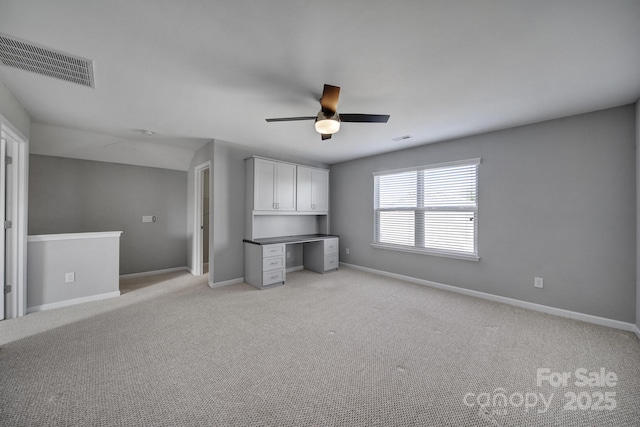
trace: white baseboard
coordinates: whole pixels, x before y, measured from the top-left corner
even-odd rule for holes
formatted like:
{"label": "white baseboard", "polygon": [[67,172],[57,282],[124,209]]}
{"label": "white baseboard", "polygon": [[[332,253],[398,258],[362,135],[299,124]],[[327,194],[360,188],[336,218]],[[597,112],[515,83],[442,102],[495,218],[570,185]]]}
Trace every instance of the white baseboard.
{"label": "white baseboard", "polygon": [[120,291],[115,291],[113,292],[100,294],[84,297],[40,305],[37,306],[27,307],[27,313],[29,313],[58,308],[65,307],[82,303],[90,302],[120,296]]}
{"label": "white baseboard", "polygon": [[240,277],[242,278],[237,278],[215,283],[211,282],[209,282],[209,287],[212,288],[216,288],[235,284],[244,282],[244,277]]}
{"label": "white baseboard", "polygon": [[304,268],[304,266],[302,265],[298,266],[297,266],[286,269],[286,273],[290,273],[296,271],[303,270]]}
{"label": "white baseboard", "polygon": [[122,275],[118,276],[122,279],[141,277],[154,275],[173,272],[182,271],[187,271],[191,272],[191,269],[185,266],[181,267],[178,267],[166,269],[151,271],[136,273]]}
{"label": "white baseboard", "polygon": [[636,333],[640,339],[640,331],[634,324],[573,311],[538,304],[482,292],[439,283],[402,275],[341,262],[341,265],[358,270],[431,287],[497,302],[568,318],[574,319]]}

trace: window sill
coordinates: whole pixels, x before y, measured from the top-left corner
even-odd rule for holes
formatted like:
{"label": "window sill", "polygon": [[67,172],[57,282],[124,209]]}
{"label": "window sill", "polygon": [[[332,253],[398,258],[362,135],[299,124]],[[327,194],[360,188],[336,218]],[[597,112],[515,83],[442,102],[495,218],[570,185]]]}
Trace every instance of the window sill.
{"label": "window sill", "polygon": [[415,253],[417,254],[434,256],[472,261],[479,261],[480,257],[476,255],[471,254],[467,254],[447,252],[443,252],[434,250],[413,248],[409,247],[391,245],[387,244],[373,243],[370,245],[375,248],[382,249],[404,252]]}

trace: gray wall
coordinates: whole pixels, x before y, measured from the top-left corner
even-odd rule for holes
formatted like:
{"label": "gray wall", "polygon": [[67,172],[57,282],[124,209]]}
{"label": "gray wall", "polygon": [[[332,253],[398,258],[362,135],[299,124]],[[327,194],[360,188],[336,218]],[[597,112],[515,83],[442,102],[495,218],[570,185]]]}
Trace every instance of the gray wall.
{"label": "gray wall", "polygon": [[[268,151],[220,141],[213,141],[196,153],[189,169],[188,236],[188,255],[190,263],[192,259],[193,217],[193,200],[195,189],[195,167],[210,160],[213,168],[212,181],[212,220],[213,226],[210,234],[212,261],[213,267],[210,272],[210,283],[217,283],[243,277],[243,249],[245,204],[244,195],[245,191],[244,160],[254,155],[318,167],[329,167],[324,164]],[[301,249],[293,247],[291,256],[286,267],[294,267],[297,262],[302,262]]]}
{"label": "gray wall", "polygon": [[7,88],[1,80],[0,82],[0,114],[27,138],[29,138],[31,121],[27,112]]}
{"label": "gray wall", "polygon": [[[445,142],[337,164],[332,167],[331,196],[331,232],[340,235],[340,261],[348,263],[516,299],[633,323],[636,315],[636,295],[635,108],[631,105]],[[482,157],[479,174],[479,262],[436,257],[372,248],[373,226],[373,172],[477,157]],[[534,276],[544,277],[544,289],[533,288]],[[345,255],[345,248],[350,248],[350,255]]]}
{"label": "gray wall", "polygon": [[[30,155],[29,194],[29,235],[103,231],[123,231],[120,249],[120,275],[186,266],[187,173],[182,171],[36,155]],[[157,223],[142,223],[142,215],[157,215]]]}
{"label": "gray wall", "polygon": [[213,182],[213,246],[214,283],[243,277],[243,249],[245,200],[244,196],[245,186],[244,159],[254,154],[244,147],[232,145],[214,141]]}
{"label": "gray wall", "polygon": [[[636,281],[636,327],[640,330],[640,168],[640,100],[635,103],[636,110],[636,174],[637,178],[636,183],[636,213],[637,217],[636,222],[637,232],[636,263],[637,274]],[[640,331],[636,332],[640,339]]]}
{"label": "gray wall", "polygon": [[[119,294],[119,242],[120,236],[114,237],[102,236],[98,238],[66,239],[51,241],[36,241],[28,242],[27,306],[29,311],[35,311],[48,308],[39,306],[59,303],[75,299],[88,298],[98,299]],[[75,272],[74,282],[69,283],[65,282],[65,273]]]}

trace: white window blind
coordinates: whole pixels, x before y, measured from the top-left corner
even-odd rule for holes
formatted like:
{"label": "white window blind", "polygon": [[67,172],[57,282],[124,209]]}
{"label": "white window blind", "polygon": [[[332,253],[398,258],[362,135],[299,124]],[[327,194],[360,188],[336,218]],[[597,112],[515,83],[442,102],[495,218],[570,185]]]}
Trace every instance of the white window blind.
{"label": "white window blind", "polygon": [[425,166],[403,170],[374,173],[374,193],[375,227],[374,246],[474,259],[478,259],[477,243],[478,173],[479,158],[457,162]]}

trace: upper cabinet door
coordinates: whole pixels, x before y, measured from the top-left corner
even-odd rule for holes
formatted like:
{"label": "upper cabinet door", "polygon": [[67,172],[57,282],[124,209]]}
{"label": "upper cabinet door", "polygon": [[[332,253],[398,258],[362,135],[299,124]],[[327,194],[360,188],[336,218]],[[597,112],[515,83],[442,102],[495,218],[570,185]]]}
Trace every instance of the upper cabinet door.
{"label": "upper cabinet door", "polygon": [[308,167],[298,166],[297,169],[297,211],[312,211],[312,206],[313,202],[312,195],[312,173],[313,169]]}
{"label": "upper cabinet door", "polygon": [[274,162],[257,158],[256,157],[254,165],[254,210],[267,211],[276,210],[275,184],[276,170]]}
{"label": "upper cabinet door", "polygon": [[329,207],[329,170],[312,169],[312,184],[313,210],[319,213],[328,213]]}
{"label": "upper cabinet door", "polygon": [[324,214],[328,212],[328,181],[329,171],[301,166],[297,166],[297,210],[303,212],[314,212],[320,214]]}
{"label": "upper cabinet door", "polygon": [[275,174],[275,197],[276,209],[279,211],[296,211],[296,165],[292,164],[275,162],[276,173]]}

